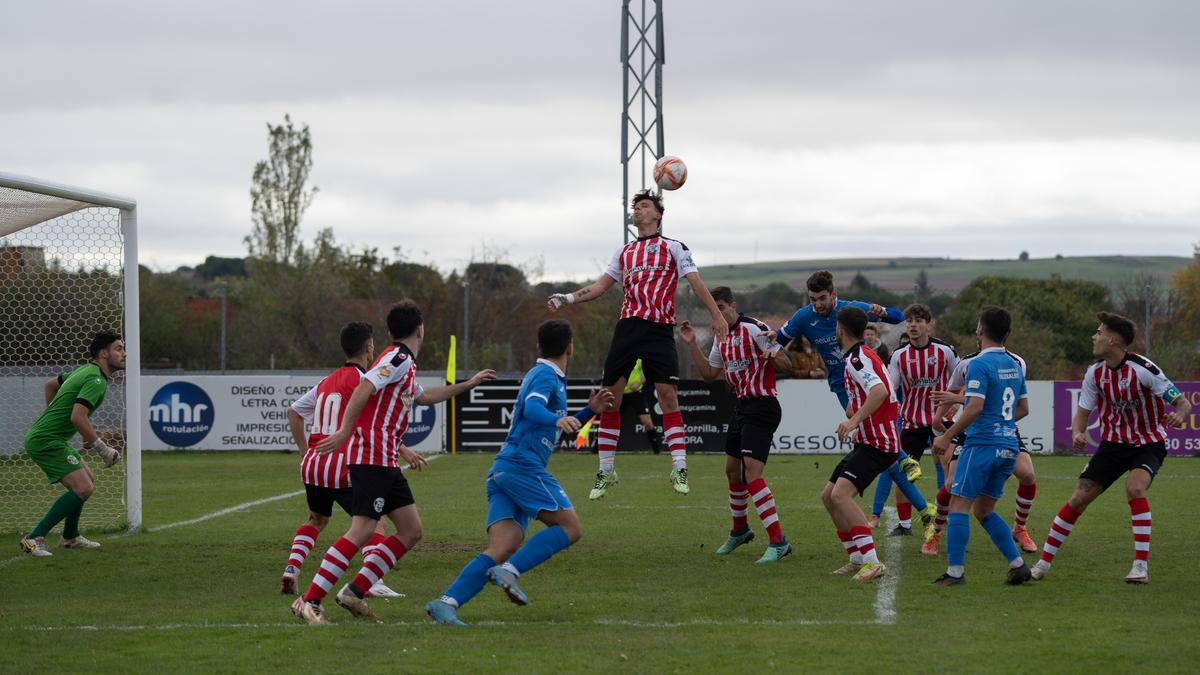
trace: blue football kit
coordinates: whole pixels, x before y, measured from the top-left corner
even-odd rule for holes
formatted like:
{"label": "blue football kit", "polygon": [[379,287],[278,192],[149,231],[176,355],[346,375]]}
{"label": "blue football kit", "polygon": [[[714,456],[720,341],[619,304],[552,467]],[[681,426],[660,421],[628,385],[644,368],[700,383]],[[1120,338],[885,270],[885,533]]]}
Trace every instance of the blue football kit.
{"label": "blue football kit", "polygon": [[[779,331],[780,343],[785,344],[804,335],[820,355],[825,363],[828,375],[827,380],[830,389],[838,398],[844,410],[849,402],[844,383],[844,355],[836,337],[837,315],[840,310],[847,307],[858,307],[869,314],[871,304],[859,301],[837,300],[832,311],[825,315],[818,314],[811,304],[798,309],[789,320]],[[882,321],[891,324],[897,324],[904,321],[903,313],[897,308],[888,307]]]}

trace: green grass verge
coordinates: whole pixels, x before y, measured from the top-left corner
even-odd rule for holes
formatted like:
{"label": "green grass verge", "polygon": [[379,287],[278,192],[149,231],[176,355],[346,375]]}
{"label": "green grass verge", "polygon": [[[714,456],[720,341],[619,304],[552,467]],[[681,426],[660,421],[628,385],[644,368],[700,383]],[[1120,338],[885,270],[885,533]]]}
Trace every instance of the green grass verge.
{"label": "green grass verge", "polygon": [[[1085,514],[1046,581],[1015,589],[1000,584],[1005,567],[982,529],[973,525],[965,587],[938,590],[928,583],[944,569],[945,560],[919,555],[919,537],[878,541],[894,584],[895,624],[879,623],[889,596],[880,584],[861,585],[828,574],[844,557],[816,496],[838,458],[831,456],[775,456],[767,467],[785,531],[798,553],[769,568],[754,565],[766,537],[742,549],[723,559],[712,555],[728,529],[727,495],[719,455],[691,458],[693,493],[685,499],[669,491],[666,457],[624,455],[617,460],[622,482],[601,503],[586,502],[595,459],[576,455],[556,456],[551,467],[575,501],[584,527],[583,540],[522,579],[532,603],[519,609],[490,587],[460,612],[470,629],[451,629],[425,623],[422,604],[439,594],[485,542],[483,478],[491,458],[477,454],[442,458],[411,479],[425,526],[425,539],[387,579],[406,599],[373,602],[381,623],[355,621],[328,601],[332,626],[314,629],[295,623],[276,585],[294,530],[307,511],[302,496],[276,500],[193,525],[154,529],[298,489],[296,457],[271,454],[149,454],[145,459],[146,533],[125,537],[105,536],[99,551],[59,551],[50,559],[0,558],[0,631],[7,670],[161,672],[397,671],[406,672],[705,672],[888,670],[1033,672],[1194,671],[1200,652],[1195,636],[1199,595],[1191,581],[1190,507],[1200,474],[1196,459],[1170,459],[1150,496],[1155,518],[1150,586],[1133,588],[1121,582],[1132,558],[1128,508],[1118,487]],[[1038,540],[1074,484],[1082,458],[1038,457],[1039,492],[1030,527]],[[347,518],[337,513],[305,568],[305,581],[316,566],[318,553],[346,528]],[[1011,490],[1001,514],[1012,519]]]}

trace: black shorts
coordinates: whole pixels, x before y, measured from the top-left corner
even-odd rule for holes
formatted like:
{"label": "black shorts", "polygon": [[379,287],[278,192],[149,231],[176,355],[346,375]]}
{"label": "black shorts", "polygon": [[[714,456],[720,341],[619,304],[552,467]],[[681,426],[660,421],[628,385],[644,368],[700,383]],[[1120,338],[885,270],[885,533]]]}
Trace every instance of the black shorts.
{"label": "black shorts", "polygon": [[645,415],[649,415],[654,403],[653,392],[653,384],[647,382],[641,390],[623,395],[620,410],[623,417],[627,414],[636,416]]}
{"label": "black shorts", "polygon": [[933,438],[932,428],[929,426],[920,426],[922,427],[907,428],[902,430],[900,436],[901,448],[913,459],[919,461],[923,456],[927,448],[929,448]]}
{"label": "black shorts", "polygon": [[879,474],[891,467],[896,461],[897,455],[886,453],[872,446],[860,443],[855,443],[853,450],[844,457],[834,470],[830,478],[830,482],[836,484],[837,480],[843,477],[850,481],[858,490],[858,494],[862,495]]}
{"label": "black shorts", "polygon": [[348,467],[353,494],[352,515],[368,517],[376,520],[395,510],[415,503],[408,481],[399,468],[352,464]]}
{"label": "black shorts", "polygon": [[331,517],[333,504],[337,503],[347,515],[352,515],[353,495],[353,488],[331,488],[305,484],[305,489],[307,501],[310,512],[326,517]]}
{"label": "black shorts", "polygon": [[634,317],[618,320],[603,369],[602,386],[609,386],[628,376],[639,357],[643,363],[643,371],[648,383],[679,384],[679,370],[673,325],[656,323]]}
{"label": "black shorts", "polygon": [[773,436],[781,421],[781,407],[776,397],[750,397],[738,399],[726,439],[725,451],[727,455],[739,458],[748,456],[761,462],[766,463],[773,441]]}
{"label": "black shorts", "polygon": [[1140,468],[1147,471],[1153,480],[1167,455],[1164,443],[1160,442],[1143,445],[1137,445],[1102,441],[1095,454],[1085,466],[1079,478],[1093,481],[1107,488],[1125,472]]}

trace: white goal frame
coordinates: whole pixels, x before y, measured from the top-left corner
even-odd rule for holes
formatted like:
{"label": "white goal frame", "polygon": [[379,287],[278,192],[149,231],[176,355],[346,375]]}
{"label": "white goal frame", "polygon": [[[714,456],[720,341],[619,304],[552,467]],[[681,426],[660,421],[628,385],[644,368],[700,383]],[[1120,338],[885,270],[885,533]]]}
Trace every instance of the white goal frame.
{"label": "white goal frame", "polygon": [[119,210],[123,244],[123,308],[124,318],[123,335],[126,348],[125,392],[126,426],[125,430],[126,450],[123,460],[126,464],[126,513],[128,530],[135,533],[142,527],[142,481],[141,448],[142,417],[140,353],[139,271],[137,239],[137,201],[130,198],[16,174],[0,172],[0,187],[9,188],[79,202],[79,206],[69,212],[94,207],[113,208]]}

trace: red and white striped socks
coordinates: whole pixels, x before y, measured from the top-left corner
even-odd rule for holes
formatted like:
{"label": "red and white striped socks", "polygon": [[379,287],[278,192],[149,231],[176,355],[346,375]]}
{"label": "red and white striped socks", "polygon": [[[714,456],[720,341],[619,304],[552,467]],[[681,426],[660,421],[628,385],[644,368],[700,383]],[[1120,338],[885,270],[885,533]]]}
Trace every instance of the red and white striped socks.
{"label": "red and white striped socks", "polygon": [[306,523],[296,529],[287,565],[299,571],[311,550],[315,546],[319,533],[318,529]]}
{"label": "red and white striped socks", "polygon": [[1082,514],[1074,510],[1069,503],[1065,503],[1056,516],[1047,535],[1038,565],[1045,569],[1050,567],[1060,547],[1064,544],[1066,539],[1070,534],[1077,520]]}
{"label": "red and white striped socks", "polygon": [[748,526],[747,520],[749,495],[746,485],[730,481],[729,484],[729,490],[730,510],[732,518],[732,524],[731,533],[744,531]]}
{"label": "red and white striped socks", "polygon": [[1151,512],[1146,498],[1140,497],[1129,501],[1131,516],[1131,524],[1134,542],[1135,559],[1148,562],[1151,534]]}
{"label": "red and white striped socks", "polygon": [[870,528],[865,525],[861,525],[852,527],[849,534],[858,550],[863,563],[878,563],[879,561]]}
{"label": "red and white striped socks", "polygon": [[681,411],[663,413],[664,437],[669,449],[673,469],[683,469],[687,467],[685,437]]}
{"label": "red and white striped socks", "polygon": [[837,531],[837,535],[849,557],[850,564],[860,564],[864,561],[850,532],[841,531]]}
{"label": "red and white striped socks", "polygon": [[783,536],[772,492],[763,479],[759,477],[749,484],[748,491],[755,505],[756,510],[769,536],[770,543],[777,546],[783,542]]}
{"label": "red and white striped socks", "polygon": [[939,535],[943,532],[947,524],[951,496],[946,482],[937,493],[935,499],[937,510],[937,514],[934,520],[935,533]]}
{"label": "red and white striped socks", "polygon": [[369,553],[365,555],[363,566],[351,584],[361,598],[375,583],[380,581],[397,563],[406,553],[408,549],[398,538],[392,536],[384,539]]}
{"label": "red and white striped socks", "polygon": [[906,501],[902,502],[897,501],[896,508],[900,527],[908,529],[912,529],[912,504]]}
{"label": "red and white striped socks", "polygon": [[614,470],[616,450],[621,428],[620,411],[615,410],[601,413],[599,417],[599,425],[597,429],[597,444],[599,460],[599,470],[610,474]]}
{"label": "red and white striped socks", "polygon": [[341,537],[327,550],[320,567],[314,577],[313,581],[304,597],[305,602],[320,602],[338,581],[348,568],[350,561],[358,551],[359,547],[345,537]]}
{"label": "red and white striped socks", "polygon": [[1015,498],[1016,508],[1014,516],[1014,528],[1025,528],[1036,494],[1036,483],[1028,485],[1019,484]]}

